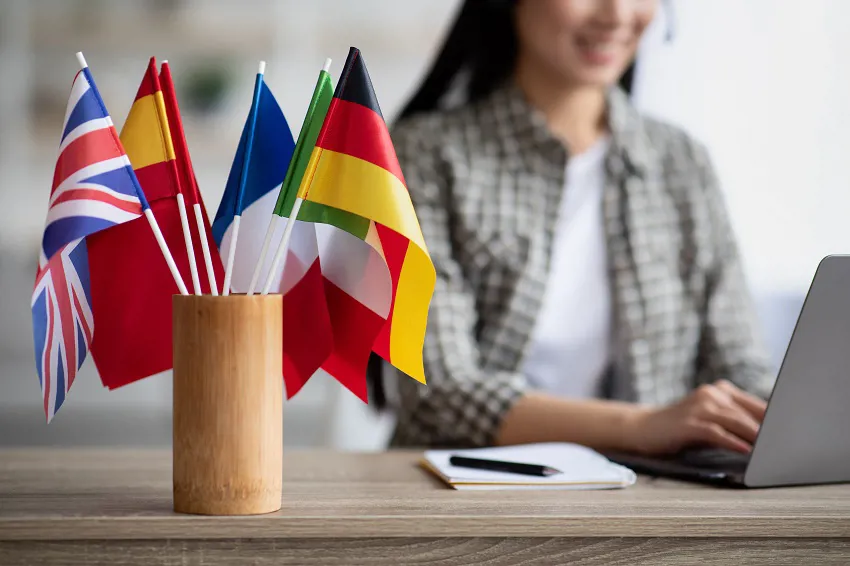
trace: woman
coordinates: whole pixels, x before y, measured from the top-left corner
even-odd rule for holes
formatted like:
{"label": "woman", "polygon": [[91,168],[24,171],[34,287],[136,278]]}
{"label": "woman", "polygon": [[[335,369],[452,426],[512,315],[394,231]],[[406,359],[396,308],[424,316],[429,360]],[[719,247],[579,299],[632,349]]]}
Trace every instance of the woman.
{"label": "woman", "polygon": [[[658,9],[656,0],[467,0],[429,76],[401,114],[392,136],[438,277],[430,311],[424,353],[427,387],[404,377],[398,381],[401,402],[393,445],[470,446],[565,440],[596,448],[652,454],[672,453],[697,443],[748,452],[757,433],[772,384],[769,367],[756,338],[756,323],[723,201],[705,149],[679,129],[638,115],[617,83],[634,58],[640,37]],[[447,102],[459,95],[460,103],[446,109]]]}

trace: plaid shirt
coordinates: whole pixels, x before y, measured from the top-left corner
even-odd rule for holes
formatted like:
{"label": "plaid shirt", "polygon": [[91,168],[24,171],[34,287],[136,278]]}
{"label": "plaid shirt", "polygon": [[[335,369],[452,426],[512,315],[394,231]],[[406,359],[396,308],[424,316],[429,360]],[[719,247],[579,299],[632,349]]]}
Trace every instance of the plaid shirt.
{"label": "plaid shirt", "polygon": [[[565,180],[567,152],[515,85],[504,86],[476,105],[414,116],[393,128],[393,140],[437,275],[423,352],[427,387],[391,370],[398,392],[397,423],[392,446],[479,446],[491,443],[504,415],[530,386],[520,369],[548,285],[549,263]],[[615,332],[610,368],[604,379],[604,397],[662,405],[681,399],[698,384],[724,378],[761,396],[768,396],[775,376],[761,347],[757,323],[721,192],[705,148],[679,130],[639,115],[622,91],[613,89],[608,96],[608,124],[612,138],[605,165],[603,209]]]}

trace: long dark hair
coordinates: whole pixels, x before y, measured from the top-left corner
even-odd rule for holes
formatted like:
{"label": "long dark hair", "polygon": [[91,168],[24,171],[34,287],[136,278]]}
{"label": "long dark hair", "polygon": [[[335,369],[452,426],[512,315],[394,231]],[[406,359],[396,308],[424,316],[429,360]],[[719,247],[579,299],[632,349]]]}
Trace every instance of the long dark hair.
{"label": "long dark hair", "polygon": [[[518,53],[518,40],[514,19],[514,12],[517,0],[464,0],[441,48],[424,80],[396,118],[400,120],[418,113],[437,110],[465,73],[466,83],[462,87],[463,103],[470,104],[487,96],[513,73]],[[383,360],[373,353],[368,363],[367,378],[374,406],[379,410],[385,408],[387,400],[382,378]],[[632,90],[636,62],[632,62],[619,80],[620,87],[630,94]],[[668,27],[668,40],[672,33]]]}
{"label": "long dark hair", "polygon": [[[448,93],[466,73],[466,83],[462,89],[465,103],[472,103],[487,96],[513,73],[518,53],[518,39],[513,15],[518,0],[465,0],[462,5],[438,54],[424,80],[396,118],[403,119],[417,113],[438,109]],[[626,92],[631,93],[635,66],[634,61],[621,77],[619,84]]]}

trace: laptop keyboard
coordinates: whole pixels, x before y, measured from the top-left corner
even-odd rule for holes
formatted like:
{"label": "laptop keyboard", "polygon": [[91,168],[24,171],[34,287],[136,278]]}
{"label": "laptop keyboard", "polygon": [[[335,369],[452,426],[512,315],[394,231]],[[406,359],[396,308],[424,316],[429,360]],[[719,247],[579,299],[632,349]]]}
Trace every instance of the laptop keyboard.
{"label": "laptop keyboard", "polygon": [[682,463],[708,469],[712,469],[744,472],[749,461],[749,454],[744,454],[728,450],[720,449],[694,449],[681,452],[677,459]]}

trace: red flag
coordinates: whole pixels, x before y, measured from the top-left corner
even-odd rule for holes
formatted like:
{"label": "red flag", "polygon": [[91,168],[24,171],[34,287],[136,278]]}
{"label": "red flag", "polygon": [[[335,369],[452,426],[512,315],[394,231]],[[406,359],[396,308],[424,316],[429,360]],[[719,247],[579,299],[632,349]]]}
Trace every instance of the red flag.
{"label": "red flag", "polygon": [[[204,293],[209,293],[214,281],[216,288],[220,289],[224,278],[224,268],[211,231],[211,225],[198,185],[189,153],[169,64],[165,62],[161,65],[160,80],[170,134],[174,149],[176,165],[180,182],[180,186],[188,207],[191,208],[189,215],[195,252],[198,257],[198,268]],[[203,234],[209,250],[214,277],[208,278],[202,252],[201,232]],[[203,231],[198,230],[195,211],[197,204],[203,223]]]}

